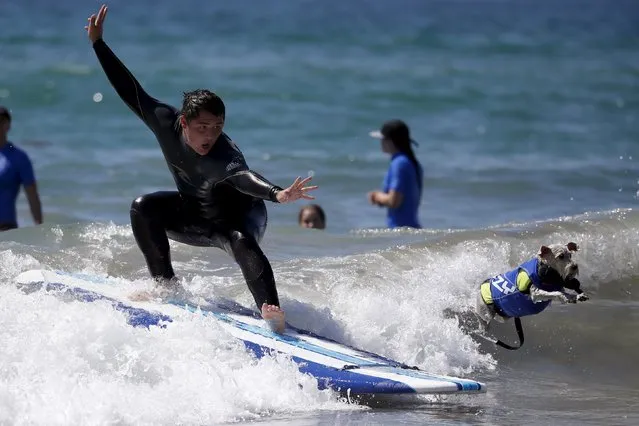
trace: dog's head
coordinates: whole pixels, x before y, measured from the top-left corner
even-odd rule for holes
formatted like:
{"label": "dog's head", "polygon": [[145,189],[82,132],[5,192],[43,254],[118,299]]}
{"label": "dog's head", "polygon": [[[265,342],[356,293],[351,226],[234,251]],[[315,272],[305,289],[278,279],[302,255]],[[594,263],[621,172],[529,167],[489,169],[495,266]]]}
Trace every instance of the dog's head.
{"label": "dog's head", "polygon": [[541,262],[556,271],[561,277],[565,281],[571,280],[577,276],[579,272],[578,264],[572,260],[572,252],[578,251],[578,247],[576,243],[570,241],[567,245],[559,244],[554,244],[547,246],[541,246],[538,256]]}

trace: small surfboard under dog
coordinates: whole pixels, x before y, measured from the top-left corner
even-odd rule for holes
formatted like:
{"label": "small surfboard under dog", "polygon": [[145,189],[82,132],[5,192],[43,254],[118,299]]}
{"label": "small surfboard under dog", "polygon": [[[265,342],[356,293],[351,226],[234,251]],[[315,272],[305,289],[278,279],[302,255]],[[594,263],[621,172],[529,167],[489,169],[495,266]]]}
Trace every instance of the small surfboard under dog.
{"label": "small surfboard under dog", "polygon": [[18,275],[15,283],[26,291],[43,290],[55,295],[81,302],[107,301],[116,309],[127,314],[129,324],[136,327],[169,326],[175,316],[185,310],[194,314],[208,316],[220,321],[221,325],[259,358],[275,353],[287,354],[296,363],[300,371],[316,378],[319,389],[330,388],[339,392],[354,394],[478,394],[486,392],[486,385],[475,380],[432,374],[373,353],[348,346],[287,324],[285,332],[281,334],[271,331],[257,313],[232,302],[207,300],[197,304],[183,300],[170,300],[163,302],[151,299],[135,301],[123,296],[115,280],[96,275],[43,270],[31,270]]}

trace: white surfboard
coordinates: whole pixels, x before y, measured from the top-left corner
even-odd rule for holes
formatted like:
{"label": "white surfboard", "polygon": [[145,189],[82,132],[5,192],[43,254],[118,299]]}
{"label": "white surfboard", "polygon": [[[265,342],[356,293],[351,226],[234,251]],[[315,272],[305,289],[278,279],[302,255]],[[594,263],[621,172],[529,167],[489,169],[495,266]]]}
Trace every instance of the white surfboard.
{"label": "white surfboard", "polygon": [[167,327],[173,321],[172,317],[185,310],[197,315],[210,316],[220,321],[230,334],[239,339],[259,358],[274,352],[284,353],[297,363],[300,371],[316,377],[319,389],[331,388],[337,391],[353,394],[434,394],[485,393],[487,388],[484,384],[474,380],[431,374],[378,355],[357,349],[288,325],[283,334],[273,333],[256,312],[229,301],[168,301],[164,303],[153,300],[143,301],[134,301],[122,296],[115,280],[95,275],[58,271],[32,270],[19,274],[15,283],[26,291],[42,290],[83,302],[92,302],[96,300],[107,300],[114,308],[127,313],[129,325],[148,327],[152,326]]}

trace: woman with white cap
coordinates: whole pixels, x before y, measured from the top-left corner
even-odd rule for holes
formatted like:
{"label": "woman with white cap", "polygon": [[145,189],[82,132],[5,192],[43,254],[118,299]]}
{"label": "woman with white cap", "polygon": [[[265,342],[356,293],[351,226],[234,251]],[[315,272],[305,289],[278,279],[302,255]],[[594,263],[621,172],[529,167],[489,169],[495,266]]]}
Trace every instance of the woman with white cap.
{"label": "woman with white cap", "polygon": [[389,167],[383,182],[383,187],[381,191],[377,190],[368,193],[368,199],[371,204],[387,208],[387,224],[388,228],[404,227],[421,228],[418,218],[418,209],[420,204],[423,184],[423,170],[412,149],[412,144],[418,145],[411,137],[409,127],[401,120],[394,119],[386,122],[379,131],[370,132],[370,136],[380,139],[382,151],[390,155],[391,159]]}

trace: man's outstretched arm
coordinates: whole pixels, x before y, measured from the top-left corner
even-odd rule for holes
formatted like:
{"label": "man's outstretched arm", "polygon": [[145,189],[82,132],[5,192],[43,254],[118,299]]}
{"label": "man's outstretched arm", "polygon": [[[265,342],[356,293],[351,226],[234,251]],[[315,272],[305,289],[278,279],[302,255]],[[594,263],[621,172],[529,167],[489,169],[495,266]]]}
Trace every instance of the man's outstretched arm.
{"label": "man's outstretched arm", "polygon": [[166,108],[166,106],[150,96],[146,92],[132,74],[102,39],[104,22],[108,11],[107,7],[103,5],[97,15],[91,15],[89,18],[89,23],[86,29],[97,57],[108,79],[115,90],[120,97],[132,111],[154,131],[158,128],[158,121],[156,116],[158,108]]}
{"label": "man's outstretched arm", "polygon": [[259,174],[250,170],[241,171],[224,179],[239,191],[257,198],[266,199],[280,203],[286,203],[293,202],[300,199],[312,200],[316,198],[308,194],[308,192],[317,189],[317,186],[305,186],[311,179],[311,177],[304,178],[298,177],[290,187],[284,189],[271,183]]}

